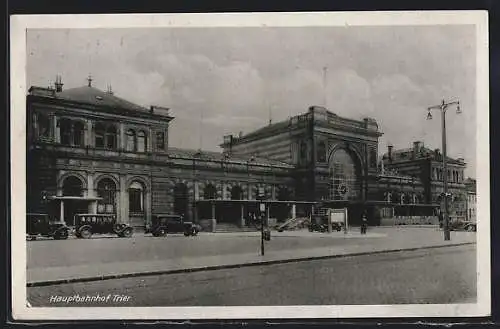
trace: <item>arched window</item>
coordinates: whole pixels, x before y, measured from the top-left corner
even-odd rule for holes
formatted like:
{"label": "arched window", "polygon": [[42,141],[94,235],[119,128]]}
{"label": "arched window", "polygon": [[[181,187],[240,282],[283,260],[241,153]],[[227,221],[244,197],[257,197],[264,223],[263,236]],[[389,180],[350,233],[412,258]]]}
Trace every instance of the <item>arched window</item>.
{"label": "arched window", "polygon": [[66,196],[83,196],[83,184],[81,180],[77,177],[73,176],[69,176],[64,180],[63,185],[63,195]]}
{"label": "arched window", "polygon": [[104,148],[105,142],[105,127],[103,124],[99,123],[97,123],[95,127],[95,147],[98,148]]}
{"label": "arched window", "polygon": [[360,174],[360,170],[356,162],[348,151],[344,149],[338,149],[332,156],[330,164],[330,195],[333,200],[353,200],[358,199],[361,195],[361,183],[359,178]]}
{"label": "arched window", "polygon": [[217,197],[217,191],[214,185],[210,184],[208,184],[204,189],[204,199],[207,200],[216,199]]}
{"label": "arched window", "polygon": [[136,181],[130,185],[129,190],[129,212],[132,213],[143,213],[144,211],[144,189],[142,184]]}
{"label": "arched window", "polygon": [[84,145],[84,125],[82,122],[78,121],[75,121],[73,127],[73,145],[76,146],[80,146],[80,147]]}
{"label": "arched window", "polygon": [[47,115],[38,113],[38,119],[37,117],[38,128],[38,136],[41,137],[49,137],[50,135],[50,126],[51,126],[49,117]]}
{"label": "arched window", "polygon": [[106,148],[114,150],[115,148],[116,150],[117,142],[117,130],[115,126],[113,125],[109,125],[108,127],[107,125],[105,140],[106,138]]}
{"label": "arched window", "polygon": [[115,209],[116,185],[112,180],[108,178],[104,178],[98,182],[97,187],[97,196],[103,199],[98,201],[98,213],[115,213]]}
{"label": "arched window", "polygon": [[241,200],[243,195],[243,192],[240,186],[233,186],[231,190],[231,200]]}
{"label": "arched window", "polygon": [[68,119],[62,119],[59,121],[60,137],[60,143],[63,145],[71,145],[72,134],[71,133],[71,121]]}
{"label": "arched window", "polygon": [[127,151],[134,152],[136,151],[136,135],[134,130],[130,129],[129,129],[126,134],[127,134],[127,143],[126,147]]}
{"label": "arched window", "polygon": [[324,141],[320,141],[317,146],[317,161],[320,162],[326,162],[326,145]]}
{"label": "arched window", "polygon": [[147,148],[147,137],[145,132],[143,131],[139,131],[137,135],[137,151],[140,152],[146,152]]}

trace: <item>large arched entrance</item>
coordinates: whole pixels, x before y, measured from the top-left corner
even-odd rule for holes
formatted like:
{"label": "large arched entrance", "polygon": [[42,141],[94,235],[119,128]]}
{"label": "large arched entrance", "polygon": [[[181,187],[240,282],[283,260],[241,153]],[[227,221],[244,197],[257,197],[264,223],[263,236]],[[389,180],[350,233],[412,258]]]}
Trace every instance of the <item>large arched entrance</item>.
{"label": "large arched entrance", "polygon": [[330,176],[330,199],[337,201],[356,201],[361,199],[361,171],[359,163],[358,163],[350,152],[344,149],[338,149],[332,154],[329,162]]}
{"label": "large arched entrance", "polygon": [[356,224],[360,223],[364,208],[361,206],[362,196],[361,168],[359,160],[352,151],[342,148],[333,151],[329,160],[329,166],[330,174],[329,179],[330,183],[329,190],[329,198],[333,201],[335,206],[340,208],[347,207],[348,211],[348,216],[352,224]]}

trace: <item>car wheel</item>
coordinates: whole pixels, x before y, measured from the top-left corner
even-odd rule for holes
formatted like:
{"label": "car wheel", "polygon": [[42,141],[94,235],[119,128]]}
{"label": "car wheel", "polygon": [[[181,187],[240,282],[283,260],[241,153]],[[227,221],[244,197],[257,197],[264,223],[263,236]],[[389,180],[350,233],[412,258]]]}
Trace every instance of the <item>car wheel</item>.
{"label": "car wheel", "polygon": [[466,230],[470,232],[474,231],[474,226],[472,225],[468,225],[466,228]]}
{"label": "car wheel", "polygon": [[122,237],[128,238],[132,237],[133,233],[133,229],[131,228],[126,228],[126,230],[125,228],[121,234]]}
{"label": "car wheel", "polygon": [[191,234],[194,236],[197,236],[198,232],[198,230],[194,228],[193,229]]}
{"label": "car wheel", "polygon": [[190,232],[189,231],[185,231],[184,234],[184,236],[189,236],[190,234]]}
{"label": "car wheel", "polygon": [[84,228],[79,231],[79,236],[84,239],[87,239],[91,238],[92,234],[91,230],[88,228]]}
{"label": "car wheel", "polygon": [[160,229],[158,230],[157,230],[153,232],[153,236],[158,237],[164,237],[166,235],[166,231],[164,229]]}
{"label": "car wheel", "polygon": [[64,240],[68,238],[68,233],[67,231],[63,231],[61,232],[56,232],[54,235],[54,239],[57,240]]}

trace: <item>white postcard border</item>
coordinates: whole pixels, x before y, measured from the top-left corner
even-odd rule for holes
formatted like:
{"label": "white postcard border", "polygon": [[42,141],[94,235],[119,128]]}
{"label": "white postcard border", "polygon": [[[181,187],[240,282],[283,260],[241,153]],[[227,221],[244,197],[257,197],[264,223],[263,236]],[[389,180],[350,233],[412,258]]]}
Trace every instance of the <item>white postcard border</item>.
{"label": "white postcard border", "polygon": [[[35,15],[11,16],[10,68],[11,72],[11,217],[12,305],[14,318],[20,320],[96,320],[114,319],[127,320],[214,319],[301,318],[363,318],[386,317],[468,317],[489,315],[491,310],[490,245],[489,126],[489,98],[488,15],[486,11],[416,11],[412,12],[347,12],[297,13],[238,13],[210,14],[133,14],[111,15]],[[372,26],[435,25],[439,24],[456,25],[472,24],[477,26],[477,90],[476,94],[477,108],[477,216],[478,220],[477,245],[478,298],[476,304],[420,305],[297,306],[221,307],[101,307],[35,308],[27,306],[26,291],[26,241],[25,237],[26,181],[26,127],[26,30],[30,28],[119,28],[184,27],[209,27],[318,26]]]}

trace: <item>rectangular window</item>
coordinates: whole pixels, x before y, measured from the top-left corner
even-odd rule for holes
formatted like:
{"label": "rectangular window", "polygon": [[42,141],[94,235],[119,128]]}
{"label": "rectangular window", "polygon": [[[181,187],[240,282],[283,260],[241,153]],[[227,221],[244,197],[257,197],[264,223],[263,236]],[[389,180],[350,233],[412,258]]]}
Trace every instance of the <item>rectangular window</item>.
{"label": "rectangular window", "polygon": [[156,135],[156,146],[158,150],[164,150],[165,148],[165,137],[164,132],[157,132]]}

